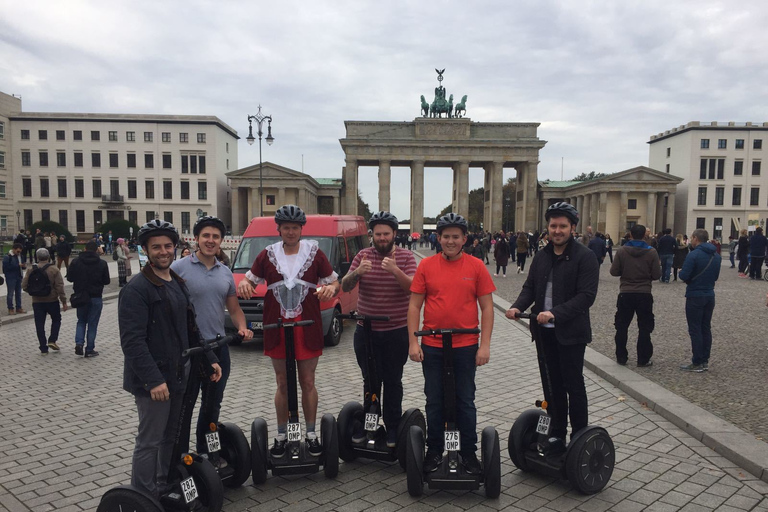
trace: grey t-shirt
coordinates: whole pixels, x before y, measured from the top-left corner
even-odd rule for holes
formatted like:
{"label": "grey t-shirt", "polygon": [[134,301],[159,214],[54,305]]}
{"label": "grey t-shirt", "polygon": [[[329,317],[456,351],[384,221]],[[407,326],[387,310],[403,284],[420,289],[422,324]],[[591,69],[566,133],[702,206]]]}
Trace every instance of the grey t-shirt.
{"label": "grey t-shirt", "polygon": [[[553,304],[552,293],[553,295],[553,276],[552,272],[549,273],[545,294],[544,306],[543,311],[551,311]],[[549,328],[554,328],[554,323],[547,323],[542,325],[542,327]]]}
{"label": "grey t-shirt", "polygon": [[181,285],[173,278],[170,282],[165,282],[165,286],[172,315],[172,319],[175,325],[175,332],[180,337],[181,341],[182,350],[189,348],[189,342],[186,318],[187,312],[187,300],[183,290],[181,289]]}

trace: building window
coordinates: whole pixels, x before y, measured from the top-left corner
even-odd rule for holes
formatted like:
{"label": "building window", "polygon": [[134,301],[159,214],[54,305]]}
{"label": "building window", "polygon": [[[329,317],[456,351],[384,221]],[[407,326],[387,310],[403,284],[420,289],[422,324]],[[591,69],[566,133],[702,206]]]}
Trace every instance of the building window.
{"label": "building window", "polygon": [[186,200],[190,199],[190,183],[187,181],[181,181],[180,184],[181,188],[180,189],[180,197],[182,200]]}
{"label": "building window", "polygon": [[743,175],[743,166],[744,162],[741,160],[736,160],[734,163],[734,174],[735,176],[739,176]]}
{"label": "building window", "polygon": [[40,151],[39,154],[39,166],[43,167],[47,167],[48,165],[48,155],[47,151]]}
{"label": "building window", "polygon": [[724,203],[724,192],[725,188],[723,187],[716,187],[715,190],[715,205],[718,206],[722,206]]}
{"label": "building window", "polygon": [[119,165],[118,158],[118,154],[116,153],[110,153],[109,156],[109,164],[110,168],[117,168]]}
{"label": "building window", "polygon": [[68,210],[59,210],[59,223],[66,228],[68,228]]}
{"label": "building window", "polygon": [[47,130],[38,130],[38,134],[39,140],[47,140]]}
{"label": "building window", "polygon": [[179,134],[180,138],[180,140],[179,138],[180,143],[188,143],[188,133],[181,133]]}
{"label": "building window", "polygon": [[698,187],[698,196],[697,205],[702,206],[706,205],[707,195],[707,187]]}
{"label": "building window", "polygon": [[101,166],[101,162],[100,153],[96,152],[92,154],[92,167],[95,168],[100,168]]}
{"label": "building window", "polygon": [[65,139],[65,131],[63,130],[56,130],[56,140],[59,141],[64,141]]}
{"label": "building window", "polygon": [[270,206],[274,206],[275,204],[275,195],[266,195],[265,197],[266,205]]}
{"label": "building window", "polygon": [[154,168],[154,155],[150,153],[144,155],[145,163],[145,168],[149,169]]}
{"label": "building window", "polygon": [[[152,180],[146,180],[145,183],[145,199],[154,199],[155,195],[154,188],[154,181]],[[154,218],[154,215],[153,217],[148,220],[151,220]]]}
{"label": "building window", "polygon": [[207,200],[207,182],[203,181],[199,181],[198,184],[198,199],[201,200]]}
{"label": "building window", "polygon": [[762,148],[762,140],[760,139],[755,139],[753,142],[753,149],[757,150],[761,150]]}
{"label": "building window", "polygon": [[128,213],[128,219],[130,223],[134,224],[138,224],[138,218],[137,211],[131,209]]}
{"label": "building window", "polygon": [[205,174],[206,172],[206,157],[203,155],[199,155],[198,158],[199,173],[201,174]]}
{"label": "building window", "polygon": [[82,131],[80,130],[74,130],[73,133],[73,140],[78,141],[82,141]]}
{"label": "building window", "polygon": [[741,201],[742,191],[741,187],[734,187],[732,193],[732,206],[739,206],[741,205]]}
{"label": "building window", "polygon": [[77,167],[83,167],[83,153],[81,152],[75,152],[74,155],[74,166]]}
{"label": "building window", "polygon": [[188,155],[181,155],[181,172],[184,174],[188,173],[189,169],[189,160]]}
{"label": "building window", "polygon": [[84,198],[84,180],[82,179],[77,178],[74,180],[75,188],[75,197],[78,198]]}
{"label": "building window", "polygon": [[5,152],[0,151],[0,169],[6,168],[5,167]]}
{"label": "building window", "polygon": [[172,167],[172,158],[171,154],[163,154],[162,157],[162,167],[165,169],[171,169]]}
{"label": "building window", "polygon": [[162,142],[165,143],[170,143],[171,141],[171,133],[169,132],[162,132]]}
{"label": "building window", "polygon": [[717,239],[721,239],[722,237],[723,223],[723,218],[719,218],[715,217],[714,220],[713,238]]}
{"label": "building window", "polygon": [[697,217],[696,222],[696,229],[705,229],[705,218],[701,217]]}
{"label": "building window", "polygon": [[701,146],[700,144],[701,149],[709,149],[710,143],[709,139],[701,139]]}
{"label": "building window", "polygon": [[86,231],[85,230],[85,211],[83,210],[76,210],[76,231],[81,233]]}
{"label": "building window", "polygon": [[128,188],[128,198],[131,199],[136,199],[137,197],[137,184],[136,180],[128,180],[127,184]]}
{"label": "building window", "polygon": [[[227,141],[225,145],[226,149],[226,153],[229,153],[229,144]],[[668,157],[669,155],[669,147],[668,149]]]}
{"label": "building window", "polygon": [[32,225],[33,223],[33,213],[32,209],[24,209],[23,212],[24,224],[25,228]]}
{"label": "building window", "polygon": [[133,131],[127,131],[126,134],[126,138],[127,142],[135,142],[135,132]]}
{"label": "building window", "polygon": [[182,212],[181,215],[181,228],[183,233],[189,233],[190,231],[190,213],[188,212]]}
{"label": "building window", "polygon": [[154,211],[146,211],[145,217],[145,221],[148,222],[149,222],[155,219],[157,217],[156,216]]}
{"label": "building window", "polygon": [[700,166],[700,179],[724,179],[725,158],[721,158],[719,159],[701,159]]}
{"label": "building window", "polygon": [[108,140],[112,142],[117,142],[118,140],[118,135],[117,131],[109,131],[108,134]]}
{"label": "building window", "polygon": [[22,191],[23,197],[31,197],[32,195],[32,189],[31,178],[22,178]]}
{"label": "building window", "polygon": [[229,168],[229,160],[227,157],[226,162],[226,170],[229,170],[230,166]]}
{"label": "building window", "polygon": [[22,162],[22,166],[31,166],[31,155],[29,151],[23,151],[21,152]]}
{"label": "building window", "polygon": [[701,159],[700,164],[700,179],[706,179],[707,175],[707,159]]}
{"label": "building window", "polygon": [[744,139],[736,139],[735,142],[735,149],[744,149]]}
{"label": "building window", "polygon": [[29,140],[30,138],[30,130],[23,130],[25,129],[21,130],[21,140]]}
{"label": "building window", "polygon": [[727,149],[727,139],[718,139],[718,149]]}
{"label": "building window", "polygon": [[637,208],[637,199],[628,199],[628,204],[627,208],[630,210],[636,210]]}
{"label": "building window", "polygon": [[119,197],[120,195],[119,180],[113,179],[115,180],[110,180],[110,196],[111,200],[112,200],[123,199]]}
{"label": "building window", "polygon": [[136,166],[136,154],[134,153],[128,153],[127,156],[127,167],[130,168],[135,168]]}
{"label": "building window", "polygon": [[48,209],[44,209],[42,210],[41,211],[41,220],[44,221],[50,221],[50,210]]}
{"label": "building window", "polygon": [[91,141],[100,141],[100,131],[91,131]]}
{"label": "building window", "polygon": [[100,210],[95,210],[94,213],[94,227],[95,227],[94,231],[98,229],[103,222],[103,212]]}
{"label": "building window", "polygon": [[42,197],[46,197],[46,198],[50,196],[49,185],[49,179],[47,178],[40,178],[40,196]]}
{"label": "building window", "polygon": [[93,198],[101,200],[102,196],[102,191],[101,180],[99,179],[93,179],[92,182],[92,192]]}
{"label": "building window", "polygon": [[58,178],[57,180],[58,192],[58,197],[62,198],[66,198],[67,196],[67,182],[66,178]]}
{"label": "building window", "polygon": [[7,197],[6,194],[6,182],[2,181],[1,183],[0,181],[0,198],[4,199]]}
{"label": "building window", "polygon": [[169,200],[173,198],[172,195],[172,181],[168,180],[164,181],[163,182],[163,199]]}
{"label": "building window", "polygon": [[206,134],[204,133],[197,133],[197,142],[200,143],[205,143],[206,141]]}
{"label": "building window", "polygon": [[752,175],[755,176],[760,176],[761,172],[761,161],[753,161],[752,166]]}
{"label": "building window", "polygon": [[147,142],[153,142],[153,132],[144,132],[144,141]]}
{"label": "building window", "polygon": [[666,164],[666,173],[670,173],[670,164]]}
{"label": "building window", "polygon": [[750,206],[758,206],[759,204],[759,187],[752,187],[750,191]]}
{"label": "building window", "polygon": [[166,222],[173,223],[173,212],[169,211],[164,211],[163,213],[163,217]]}
{"label": "building window", "polygon": [[56,157],[57,155],[57,166],[60,167],[65,167],[66,165],[66,153],[62,152],[57,152]]}

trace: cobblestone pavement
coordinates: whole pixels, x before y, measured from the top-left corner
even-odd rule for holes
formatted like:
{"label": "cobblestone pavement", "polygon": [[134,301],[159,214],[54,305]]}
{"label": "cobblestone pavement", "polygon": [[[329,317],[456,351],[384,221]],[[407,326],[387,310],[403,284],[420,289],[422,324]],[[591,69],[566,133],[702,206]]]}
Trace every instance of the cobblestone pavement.
{"label": "cobblestone pavement", "polygon": [[[765,404],[765,397],[768,392],[766,373],[768,366],[768,346],[766,340],[768,313],[766,306],[768,282],[737,278],[737,269],[731,269],[726,257],[723,261],[720,277],[715,288],[716,302],[713,318],[713,343],[709,371],[701,374],[683,372],[678,369],[680,364],[690,362],[691,348],[685,317],[685,284],[679,281],[668,284],[655,283],[653,287],[655,321],[653,367],[637,368],[634,345],[637,335],[636,322],[630,327],[628,348],[630,356],[628,366],[638,373],[720,417],[755,435],[757,439],[768,440],[768,408]],[[610,263],[607,259],[600,269],[600,281],[597,299],[591,310],[593,341],[589,347],[615,360],[614,319],[620,279],[609,274]],[[494,278],[500,296],[511,302],[517,298],[527,274],[517,275],[515,266],[509,266],[507,278]],[[490,272],[495,272],[495,265],[491,258]],[[530,264],[530,257],[526,265],[526,273]]]}
{"label": "cobblestone pavement", "polygon": [[[590,372],[586,373],[592,423],[607,427],[617,447],[617,464],[609,486],[596,496],[582,496],[566,482],[521,472],[512,465],[506,450],[508,432],[515,418],[541,395],[534,347],[525,328],[496,312],[491,363],[477,371],[478,428],[491,424],[499,430],[502,447],[502,493],[499,499],[487,500],[482,492],[426,491],[419,500],[408,496],[405,476],[398,464],[363,461],[342,464],[338,478],[329,481],[320,473],[312,476],[270,477],[264,485],[253,486],[249,479],[241,489],[226,490],[225,511],[379,510],[504,511],[600,511],[675,510],[768,511],[768,485],[744,471]],[[0,412],[3,428],[0,434],[0,511],[94,510],[103,492],[115,485],[128,482],[136,421],[135,407],[129,394],[121,390],[122,360],[117,333],[116,300],[106,301],[96,347],[103,355],[93,359],[76,358],[73,350],[74,312],[65,312],[59,353],[41,357],[37,351],[33,321],[19,321],[1,328],[0,349],[4,355],[5,370],[0,381]],[[275,388],[270,364],[255,343],[232,348],[233,368],[222,410],[222,420],[238,423],[247,433],[253,417],[266,417],[272,436],[276,431],[272,399]],[[327,349],[318,369],[319,411],[337,414],[345,402],[361,398],[362,387],[352,348],[352,326],[348,323],[339,347]],[[423,406],[423,378],[418,364],[406,364],[404,406]]]}

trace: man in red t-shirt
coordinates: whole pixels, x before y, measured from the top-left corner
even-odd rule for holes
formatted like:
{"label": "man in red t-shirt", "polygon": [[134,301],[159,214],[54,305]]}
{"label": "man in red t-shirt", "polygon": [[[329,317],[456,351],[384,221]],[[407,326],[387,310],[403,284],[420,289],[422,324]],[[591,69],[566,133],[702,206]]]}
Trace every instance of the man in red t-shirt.
{"label": "man in red t-shirt", "polygon": [[[337,276],[324,253],[319,249],[316,240],[301,240],[302,227],[306,222],[306,215],[297,205],[286,205],[276,210],[275,219],[281,241],[269,246],[258,255],[251,268],[237,287],[237,295],[242,298],[251,298],[255,285],[266,282],[269,290],[265,296],[263,320],[265,324],[276,323],[279,316],[286,321],[315,320],[313,325],[295,329],[294,340],[300,388],[302,392],[302,407],[306,424],[306,444],[310,454],[316,456],[323,452],[315,431],[318,397],[315,381],[315,372],[323,346],[322,321],[319,302],[330,300],[338,294],[340,287]],[[275,402],[278,424],[278,435],[271,450],[272,455],[278,457],[286,453],[288,410],[287,381],[285,358],[285,341],[282,329],[264,331],[264,352],[271,358],[277,381]]]}
{"label": "man in red t-shirt", "polygon": [[443,392],[443,358],[442,341],[439,337],[423,336],[421,347],[414,333],[418,330],[422,305],[424,309],[423,329],[478,328],[478,303],[481,315],[479,347],[477,335],[459,334],[453,336],[453,359],[456,388],[456,421],[461,437],[461,457],[465,470],[472,474],[480,474],[482,470],[475,452],[477,448],[475,393],[475,368],[488,363],[490,356],[490,344],[494,318],[492,294],[496,288],[483,262],[463,253],[462,249],[467,239],[467,222],[462,216],[450,212],[438,220],[437,232],[443,252],[422,260],[413,279],[408,313],[409,353],[411,360],[422,363],[425,382],[427,425],[427,451],[424,461],[424,472],[434,472],[441,464],[444,447]]}

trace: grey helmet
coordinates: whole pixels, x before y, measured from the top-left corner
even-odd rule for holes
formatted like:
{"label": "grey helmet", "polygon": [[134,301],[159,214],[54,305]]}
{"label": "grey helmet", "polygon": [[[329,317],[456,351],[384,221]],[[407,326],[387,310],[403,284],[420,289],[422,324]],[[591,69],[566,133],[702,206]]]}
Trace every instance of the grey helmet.
{"label": "grey helmet", "polygon": [[556,202],[548,207],[545,213],[545,220],[548,222],[552,216],[567,216],[573,225],[578,224],[579,220],[579,214],[575,207],[569,203],[565,202]]}
{"label": "grey helmet", "polygon": [[223,222],[218,218],[214,216],[205,216],[198,219],[193,228],[193,234],[196,238],[200,233],[204,227],[213,227],[219,229],[221,232],[221,236],[224,237],[226,232],[226,228]]}
{"label": "grey helmet", "polygon": [[455,213],[451,212],[446,214],[439,218],[436,227],[438,234],[440,234],[444,228],[449,227],[460,227],[465,235],[468,230],[468,225],[466,219],[462,216]]}
{"label": "grey helmet", "polygon": [[177,229],[169,222],[159,219],[155,219],[148,222],[141,227],[138,232],[137,237],[139,245],[145,246],[149,238],[157,236],[168,236],[173,242],[175,246],[179,241],[179,237]]}
{"label": "grey helmet", "polygon": [[296,223],[302,226],[306,224],[306,216],[302,209],[295,205],[290,204],[280,207],[275,213],[275,221],[278,225],[284,223]]}
{"label": "grey helmet", "polygon": [[380,211],[373,214],[369,221],[369,228],[372,230],[375,225],[380,224],[386,224],[390,226],[396,232],[399,226],[399,222],[395,215],[389,212],[384,211]]}

